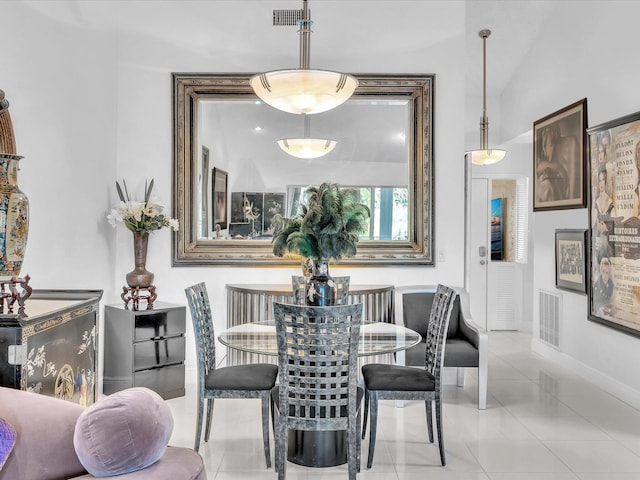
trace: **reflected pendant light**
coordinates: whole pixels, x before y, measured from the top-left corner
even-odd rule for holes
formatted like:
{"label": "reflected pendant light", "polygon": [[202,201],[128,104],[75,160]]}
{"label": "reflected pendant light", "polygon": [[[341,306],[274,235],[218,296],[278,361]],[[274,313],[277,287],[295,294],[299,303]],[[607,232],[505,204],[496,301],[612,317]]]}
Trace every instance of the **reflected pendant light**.
{"label": "reflected pendant light", "polygon": [[490,165],[501,161],[506,156],[506,151],[499,149],[490,149],[488,146],[488,128],[489,124],[486,109],[486,40],[492,32],[488,29],[484,29],[479,32],[479,36],[483,39],[483,113],[480,122],[480,149],[467,152],[471,157],[471,163],[478,165]]}
{"label": "reflected pendant light", "polygon": [[318,158],[332,151],[337,144],[336,140],[316,138],[310,138],[310,119],[308,115],[304,114],[304,138],[291,138],[278,140],[278,144],[281,149],[288,154],[298,158],[307,159],[311,159]]}
{"label": "reflected pendant light", "polygon": [[[303,0],[303,7],[301,11],[294,11],[301,15],[300,23],[300,69],[280,70],[263,73],[253,76],[250,80],[250,84],[257,96],[266,103],[278,109],[289,113],[300,114],[314,114],[330,110],[344,103],[353,93],[358,85],[358,81],[353,76],[342,73],[324,70],[313,70],[309,69],[311,22],[308,9],[307,0]],[[276,24],[276,11],[274,11],[274,24]]]}

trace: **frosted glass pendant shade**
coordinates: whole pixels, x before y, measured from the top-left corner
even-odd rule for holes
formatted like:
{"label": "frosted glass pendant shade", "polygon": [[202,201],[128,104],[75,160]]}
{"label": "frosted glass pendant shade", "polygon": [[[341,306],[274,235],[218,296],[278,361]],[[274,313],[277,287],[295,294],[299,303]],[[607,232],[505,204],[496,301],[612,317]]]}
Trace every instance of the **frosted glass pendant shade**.
{"label": "frosted glass pendant shade", "polygon": [[282,139],[277,142],[280,148],[286,153],[295,157],[305,159],[311,159],[318,158],[332,151],[335,147],[337,142],[329,139],[303,138],[296,139]]}
{"label": "frosted glass pendant shade", "polygon": [[471,162],[476,165],[485,165],[483,166],[494,164],[499,162],[505,157],[507,152],[505,150],[495,149],[485,149],[481,150],[475,150],[468,152],[471,156]]}
{"label": "frosted glass pendant shade", "polygon": [[358,81],[352,75],[324,70],[293,69],[267,72],[253,76],[250,80],[250,85],[260,99],[277,109],[294,114],[315,114],[330,110],[344,103],[354,92],[358,85]]}

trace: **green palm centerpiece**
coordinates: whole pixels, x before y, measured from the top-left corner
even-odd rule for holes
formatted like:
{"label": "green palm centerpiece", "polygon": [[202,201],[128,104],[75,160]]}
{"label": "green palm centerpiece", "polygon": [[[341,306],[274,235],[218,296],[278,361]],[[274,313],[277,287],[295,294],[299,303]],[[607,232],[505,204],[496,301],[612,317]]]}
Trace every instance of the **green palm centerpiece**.
{"label": "green palm centerpiece", "polygon": [[311,186],[305,192],[305,201],[302,205],[300,214],[290,217],[276,217],[276,226],[273,241],[273,254],[281,257],[288,253],[300,255],[311,265],[311,276],[307,282],[307,303],[311,305],[333,305],[335,301],[335,285],[329,275],[328,266],[330,260],[356,255],[359,234],[367,231],[370,212],[368,207],[361,203],[358,191],[352,188],[340,188],[337,184],[325,183],[317,187]]}

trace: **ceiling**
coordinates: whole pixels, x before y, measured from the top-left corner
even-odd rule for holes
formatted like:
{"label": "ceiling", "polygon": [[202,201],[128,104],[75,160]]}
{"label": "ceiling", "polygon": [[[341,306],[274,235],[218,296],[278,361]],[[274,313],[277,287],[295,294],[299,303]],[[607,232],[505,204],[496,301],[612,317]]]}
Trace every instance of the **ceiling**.
{"label": "ceiling", "polygon": [[[331,59],[338,63],[342,61],[347,64],[353,56],[378,52],[397,51],[411,45],[431,46],[455,34],[437,15],[442,11],[451,12],[452,7],[458,6],[465,16],[465,143],[470,147],[478,141],[479,121],[482,111],[482,40],[477,33],[486,27],[494,32],[487,40],[487,110],[493,130],[499,127],[499,96],[542,31],[546,21],[561,0],[327,0],[310,0],[309,5],[315,22],[311,53],[311,68],[314,66],[314,43],[321,45],[331,41],[331,54],[339,48],[342,59]],[[290,28],[274,27],[270,21],[273,9],[301,9],[302,0],[179,0],[156,2],[137,0],[114,2],[110,0],[80,0],[58,1],[24,0],[27,6],[62,23],[79,28],[128,30],[142,36],[157,37],[159,42],[169,43],[213,58],[224,56],[226,63],[238,65],[235,71],[261,70],[254,66],[256,60],[285,68],[297,67],[298,46]],[[433,6],[433,15],[411,15],[416,11],[423,11]],[[175,3],[185,7],[176,14]],[[340,37],[346,33],[350,37],[348,42]],[[499,138],[497,130],[491,137]],[[262,54],[269,51],[268,59]]]}

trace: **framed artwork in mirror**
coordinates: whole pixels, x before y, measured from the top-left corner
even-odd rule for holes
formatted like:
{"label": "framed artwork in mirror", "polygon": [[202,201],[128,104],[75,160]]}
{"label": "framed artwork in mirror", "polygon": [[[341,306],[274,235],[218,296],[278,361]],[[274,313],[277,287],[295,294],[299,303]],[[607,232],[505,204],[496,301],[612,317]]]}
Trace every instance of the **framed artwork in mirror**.
{"label": "framed artwork in mirror", "polygon": [[227,229],[228,224],[227,201],[227,193],[228,175],[226,171],[213,167],[212,186],[213,223],[214,230],[217,231],[216,226],[218,225],[221,230]]}
{"label": "framed artwork in mirror", "polygon": [[555,232],[555,252],[556,274],[556,287],[560,289],[586,294],[587,277],[586,258],[586,245],[587,231],[574,229],[557,229]]}
{"label": "framed artwork in mirror", "polygon": [[200,170],[200,176],[199,181],[201,189],[201,217],[200,221],[201,227],[201,235],[205,238],[209,236],[209,197],[208,193],[209,183],[209,150],[206,146],[202,146],[202,167]]}
{"label": "framed artwork in mirror", "polygon": [[533,169],[534,173],[533,198],[533,211],[581,208],[586,207],[586,152],[587,100],[585,98],[577,102],[550,114],[534,122],[533,131]]}
{"label": "framed artwork in mirror", "polygon": [[591,195],[589,209],[590,230],[589,251],[590,276],[589,297],[589,319],[636,336],[640,336],[640,196],[640,111],[588,129],[589,165]]}

